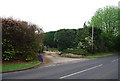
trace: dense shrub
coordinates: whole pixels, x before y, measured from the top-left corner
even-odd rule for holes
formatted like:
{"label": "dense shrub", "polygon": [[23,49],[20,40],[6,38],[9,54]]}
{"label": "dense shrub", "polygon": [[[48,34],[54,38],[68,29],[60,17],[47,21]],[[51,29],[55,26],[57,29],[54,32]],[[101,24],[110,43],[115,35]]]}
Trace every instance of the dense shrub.
{"label": "dense shrub", "polygon": [[63,55],[65,53],[70,53],[80,55],[84,55],[84,56],[88,54],[86,50],[80,49],[67,49],[62,51]]}
{"label": "dense shrub", "polygon": [[2,49],[3,47],[2,54],[3,52],[2,57],[3,57],[2,60],[12,61],[17,60],[33,60],[36,55],[36,53],[40,50],[42,53],[43,45],[42,41],[43,39],[43,33],[42,29],[37,27],[37,26],[33,24],[29,24],[29,23],[25,21],[21,21],[15,20],[11,18],[1,18],[2,22]]}

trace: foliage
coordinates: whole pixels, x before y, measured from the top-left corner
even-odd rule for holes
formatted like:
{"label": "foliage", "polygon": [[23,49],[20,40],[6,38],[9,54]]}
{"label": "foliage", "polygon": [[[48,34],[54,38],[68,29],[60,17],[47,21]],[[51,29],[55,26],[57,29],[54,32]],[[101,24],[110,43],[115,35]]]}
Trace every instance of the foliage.
{"label": "foliage", "polygon": [[[53,41],[53,36],[54,37],[54,41],[56,44],[58,49],[65,52],[66,49],[69,48],[81,49],[86,51],[90,53],[95,53],[111,51],[120,51],[120,20],[120,9],[117,7],[112,6],[108,6],[103,8],[98,9],[92,17],[90,21],[84,23],[83,28],[76,29],[61,29],[57,31],[55,31],[54,36],[53,35],[51,36]],[[92,37],[92,26],[93,28],[93,40]],[[69,52],[68,49],[67,52]],[[79,54],[78,52],[77,54]],[[50,39],[50,36],[49,37]]]}
{"label": "foliage", "polygon": [[118,19],[119,14],[118,13],[119,10],[118,7],[110,6],[106,6],[108,7],[100,8],[98,9],[95,14],[92,18],[90,23],[88,23],[92,26],[93,24],[94,26],[99,28],[103,30],[104,32],[108,32],[115,35],[118,33],[118,27],[119,29],[118,24],[119,20]]}
{"label": "foliage", "polygon": [[[88,27],[86,26],[83,28],[78,29],[76,36],[77,48],[87,50],[85,51],[92,52],[92,27]],[[102,41],[101,36],[101,34],[102,30],[98,28],[95,27],[93,28],[94,32],[93,46],[94,48],[93,47],[94,52],[96,52],[100,51],[100,43],[102,46],[101,39]]]}
{"label": "foliage", "polygon": [[46,32],[45,35],[44,40],[44,44],[45,46],[53,48],[53,47],[57,47],[55,40],[54,42],[54,37],[55,31],[49,31],[51,32]]}
{"label": "foliage", "polygon": [[62,50],[73,47],[74,45],[74,41],[76,33],[76,30],[68,29],[60,29],[62,30],[58,30],[55,34],[55,40],[57,44],[58,49],[61,50]]}
{"label": "foliage", "polygon": [[[104,43],[102,37],[103,39],[102,32],[103,32],[100,28],[94,27],[93,28],[94,32],[93,30],[93,51],[96,52],[103,52],[105,48],[104,47]],[[92,27],[89,27],[90,38],[91,36],[92,38]]]}
{"label": "foliage", "polygon": [[54,51],[58,51],[58,48],[49,48],[46,50]]}
{"label": "foliage", "polygon": [[84,57],[89,58],[96,58],[97,56],[97,58],[101,57],[112,56],[117,54],[115,53],[96,53],[95,55],[91,54],[90,54]]}
{"label": "foliage", "polygon": [[81,49],[65,49],[67,50],[63,50],[62,53],[70,53],[80,55],[84,55],[85,56],[89,53],[85,50]]}
{"label": "foliage", "polygon": [[116,50],[120,52],[120,33],[116,38],[114,43],[115,43],[114,49],[115,47],[116,49]]}
{"label": "foliage", "polygon": [[3,60],[11,61],[16,60],[28,60],[26,61],[34,59],[34,57],[38,51],[39,49],[42,53],[43,46],[42,42],[43,38],[43,34],[41,33],[43,33],[42,29],[38,28],[37,26],[33,24],[29,24],[28,22],[24,21],[20,21],[9,18],[1,18],[2,20],[2,43],[3,51],[2,49]]}
{"label": "foliage", "polygon": [[82,28],[81,28],[77,30],[76,38],[76,42],[77,46],[76,44],[77,48],[82,49],[88,49],[91,45],[91,37],[89,35],[89,29],[86,27]]}
{"label": "foliage", "polygon": [[[106,6],[108,7],[101,8],[96,11],[95,15],[94,15],[89,23],[90,28],[92,26],[93,26],[97,28],[98,28],[103,31],[100,36],[101,37],[96,37],[98,38],[94,40],[96,40],[100,38],[100,41],[98,42],[103,42],[95,46],[101,45],[101,48],[104,48],[106,52],[107,51],[113,51],[117,49],[118,48],[114,48],[119,46],[115,46],[117,45],[117,39],[119,38],[118,34],[119,36],[120,28],[120,23],[119,25],[120,19],[119,20],[120,14],[119,16],[120,9],[118,7],[110,6]],[[98,31],[97,33],[99,33]]]}
{"label": "foliage", "polygon": [[3,44],[2,49],[3,49],[2,52],[3,50],[3,55],[2,59],[6,60],[10,60],[10,58],[12,62],[13,61],[15,54],[15,52],[13,46],[11,45],[9,40],[3,39],[2,44]]}

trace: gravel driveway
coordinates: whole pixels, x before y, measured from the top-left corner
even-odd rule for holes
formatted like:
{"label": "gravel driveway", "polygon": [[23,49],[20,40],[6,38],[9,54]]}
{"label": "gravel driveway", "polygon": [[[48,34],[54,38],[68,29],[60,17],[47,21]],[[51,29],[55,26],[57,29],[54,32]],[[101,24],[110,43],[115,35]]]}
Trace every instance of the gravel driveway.
{"label": "gravel driveway", "polygon": [[44,65],[47,66],[53,66],[59,64],[69,63],[78,62],[88,60],[90,59],[84,58],[72,58],[60,57],[62,56],[58,55],[58,52],[45,51],[45,58],[47,58],[51,60],[53,62],[51,62],[47,64]]}

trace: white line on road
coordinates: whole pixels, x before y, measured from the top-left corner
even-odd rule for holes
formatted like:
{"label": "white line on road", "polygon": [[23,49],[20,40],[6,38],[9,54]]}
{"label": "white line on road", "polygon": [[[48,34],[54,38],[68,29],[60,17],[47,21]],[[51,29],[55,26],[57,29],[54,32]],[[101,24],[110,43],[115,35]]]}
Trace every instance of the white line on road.
{"label": "white line on road", "polygon": [[61,79],[72,76],[77,74],[82,73],[89,70],[102,66],[104,64],[100,64],[100,65],[95,66],[81,71],[67,75],[61,77],[58,79]]}
{"label": "white line on road", "polygon": [[43,66],[46,67],[56,66],[58,65],[49,65],[47,66]]}
{"label": "white line on road", "polygon": [[117,60],[113,60],[112,62],[116,61]]}
{"label": "white line on road", "polygon": [[111,62],[114,62],[118,60],[118,59],[114,60]]}

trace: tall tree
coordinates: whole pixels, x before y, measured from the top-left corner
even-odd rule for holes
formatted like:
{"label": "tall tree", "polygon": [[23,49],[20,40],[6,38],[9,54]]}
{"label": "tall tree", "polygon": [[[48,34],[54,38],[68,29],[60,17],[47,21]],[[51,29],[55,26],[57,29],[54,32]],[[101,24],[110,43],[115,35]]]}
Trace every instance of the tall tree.
{"label": "tall tree", "polygon": [[116,8],[118,7],[110,6],[106,6],[108,7],[101,8],[97,10],[95,14],[92,18],[90,23],[89,24],[90,26],[94,25],[92,26],[97,27],[103,30],[104,32],[109,33],[116,35],[118,34],[118,30],[119,26],[118,28],[119,18],[118,20],[119,15],[118,12],[120,9]]}
{"label": "tall tree", "polygon": [[55,34],[55,40],[57,44],[58,49],[61,50],[62,50],[73,47],[74,43],[75,36],[76,32],[76,30],[70,29],[60,29],[62,30],[58,30]]}
{"label": "tall tree", "polygon": [[49,47],[56,47],[56,42],[54,40],[54,35],[56,31],[49,31],[51,32],[46,32],[45,34],[44,41],[44,45],[48,46]]}
{"label": "tall tree", "polygon": [[120,12],[120,9],[118,7],[112,6],[108,6],[103,8],[98,9],[94,15],[89,23],[90,28],[92,26],[93,26],[102,30],[103,32],[102,33],[102,37],[103,41],[105,44],[106,50],[111,51],[109,50],[114,50],[117,48],[114,48],[116,43],[115,42],[115,41],[118,37],[119,33],[120,29],[119,31],[120,25],[119,26],[120,19],[119,18],[120,14],[117,12]]}

